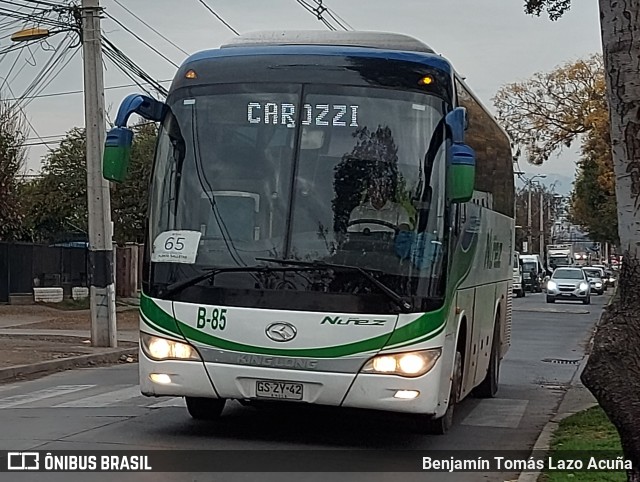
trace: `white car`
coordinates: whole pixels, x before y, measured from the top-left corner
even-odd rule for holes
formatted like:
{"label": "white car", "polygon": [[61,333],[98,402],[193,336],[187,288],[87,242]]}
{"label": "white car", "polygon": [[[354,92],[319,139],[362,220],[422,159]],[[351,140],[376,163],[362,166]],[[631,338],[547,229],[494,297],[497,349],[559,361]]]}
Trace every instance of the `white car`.
{"label": "white car", "polygon": [[586,274],[581,268],[561,267],[555,270],[547,284],[547,288],[546,299],[547,303],[553,303],[557,300],[567,300],[582,301],[583,304],[590,304],[591,287]]}
{"label": "white car", "polygon": [[598,295],[602,295],[606,288],[604,278],[604,273],[602,269],[594,267],[583,267],[582,269],[586,274],[589,281],[591,287],[591,291]]}

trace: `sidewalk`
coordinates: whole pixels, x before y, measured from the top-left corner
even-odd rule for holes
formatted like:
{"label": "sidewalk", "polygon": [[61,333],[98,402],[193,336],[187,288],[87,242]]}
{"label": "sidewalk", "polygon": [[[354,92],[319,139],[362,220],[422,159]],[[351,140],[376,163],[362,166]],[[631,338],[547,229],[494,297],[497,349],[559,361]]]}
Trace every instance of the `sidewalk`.
{"label": "sidewalk", "polygon": [[[550,450],[552,438],[562,420],[577,413],[598,405],[597,401],[588,389],[581,382],[580,377],[588,361],[595,332],[594,329],[588,341],[584,356],[570,383],[569,389],[565,393],[554,416],[547,423],[539,435],[531,452],[546,452]],[[533,472],[522,472],[516,482],[538,482],[543,471],[535,471]],[[612,296],[608,297],[607,304],[611,303]],[[600,323],[599,319],[596,326]]]}
{"label": "sidewalk", "polygon": [[117,363],[129,363],[137,361],[138,332],[138,307],[132,304],[117,307],[118,348],[104,348],[92,347],[90,343],[90,310],[78,309],[63,310],[55,308],[50,305],[0,305],[0,384],[25,378],[32,378],[65,369]]}

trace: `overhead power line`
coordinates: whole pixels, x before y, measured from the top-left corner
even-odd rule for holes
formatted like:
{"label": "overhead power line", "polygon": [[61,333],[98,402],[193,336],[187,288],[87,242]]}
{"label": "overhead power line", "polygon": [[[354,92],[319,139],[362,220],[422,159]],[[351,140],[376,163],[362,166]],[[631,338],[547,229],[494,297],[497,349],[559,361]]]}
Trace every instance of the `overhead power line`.
{"label": "overhead power line", "polygon": [[127,27],[121,22],[108,13],[104,14],[113,21],[120,26],[131,35],[158,55],[165,60],[174,66],[174,67],[179,68],[179,65],[174,62],[134,32]]}
{"label": "overhead power line", "polygon": [[219,15],[203,0],[198,0],[203,6],[231,31],[236,35],[239,35],[238,31],[236,30],[232,27]]}
{"label": "overhead power line", "polygon": [[[168,96],[168,92],[161,83],[156,80],[148,74],[132,60],[128,57],[105,36],[103,36],[103,53],[126,75],[142,89],[146,92],[150,94],[144,85],[147,84],[154,88],[159,93],[164,96]],[[143,81],[141,84],[140,79]]]}
{"label": "overhead power line", "polygon": [[296,0],[300,5],[317,18],[317,19],[325,24],[329,30],[336,31],[337,27],[332,24],[329,20],[323,16],[326,12],[328,15],[339,28],[346,31],[353,30],[353,27],[341,17],[333,10],[323,4],[323,0],[313,0]]}
{"label": "overhead power line", "polygon": [[50,7],[62,7],[69,6],[62,3],[54,2],[39,0],[22,0],[29,3],[36,4],[46,5]]}
{"label": "overhead power line", "polygon": [[[57,92],[40,94],[36,95],[22,97],[22,99],[33,99],[53,97],[71,95],[78,94],[82,94],[84,91],[80,89],[78,90],[74,90]],[[104,87],[104,90],[112,90],[133,87],[139,86],[139,83],[127,83],[129,84],[124,84]],[[172,78],[167,80],[159,80],[158,83],[165,83],[172,82]],[[5,98],[2,100],[11,101],[19,100],[19,98]]]}
{"label": "overhead power line", "polygon": [[140,22],[174,47],[186,55],[190,54],[184,50],[179,46],[173,42],[156,29],[125,6],[117,0],[113,0],[114,2],[136,19]]}

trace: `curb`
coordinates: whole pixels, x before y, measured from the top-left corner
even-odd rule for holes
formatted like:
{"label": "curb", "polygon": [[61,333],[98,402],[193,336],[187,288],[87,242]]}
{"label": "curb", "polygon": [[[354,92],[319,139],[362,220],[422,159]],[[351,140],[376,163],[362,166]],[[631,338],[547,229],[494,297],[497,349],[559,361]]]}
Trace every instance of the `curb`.
{"label": "curb", "polygon": [[[591,403],[581,406],[579,410],[567,411],[561,412],[564,401],[571,390],[576,390],[580,376],[589,358],[593,341],[595,330],[591,334],[585,354],[576,371],[570,381],[569,388],[562,397],[558,406],[558,412],[545,424],[531,451],[542,451],[547,452],[550,448],[550,443],[553,435],[558,428],[560,421],[574,414],[598,404],[596,403]],[[522,472],[518,477],[517,482],[537,482],[543,471],[539,470],[534,472]]]}
{"label": "curb", "polygon": [[21,376],[56,370],[74,368],[78,366],[94,363],[111,363],[119,361],[121,356],[137,353],[139,347],[130,347],[128,348],[123,348],[96,353],[71,357],[57,360],[46,361],[30,364],[14,366],[0,369],[0,381],[3,381]]}

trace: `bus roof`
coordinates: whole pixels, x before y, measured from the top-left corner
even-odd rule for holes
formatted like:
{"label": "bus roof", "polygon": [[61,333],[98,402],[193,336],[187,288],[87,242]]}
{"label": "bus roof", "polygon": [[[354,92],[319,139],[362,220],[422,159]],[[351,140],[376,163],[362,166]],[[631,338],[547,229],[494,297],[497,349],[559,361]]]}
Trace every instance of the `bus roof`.
{"label": "bus roof", "polygon": [[434,54],[434,50],[422,42],[408,35],[382,32],[362,31],[352,31],[346,32],[319,30],[292,30],[290,31],[259,31],[247,33],[234,38],[220,47],[224,48],[258,46],[297,45],[311,45],[344,46],[392,50],[420,52]]}

